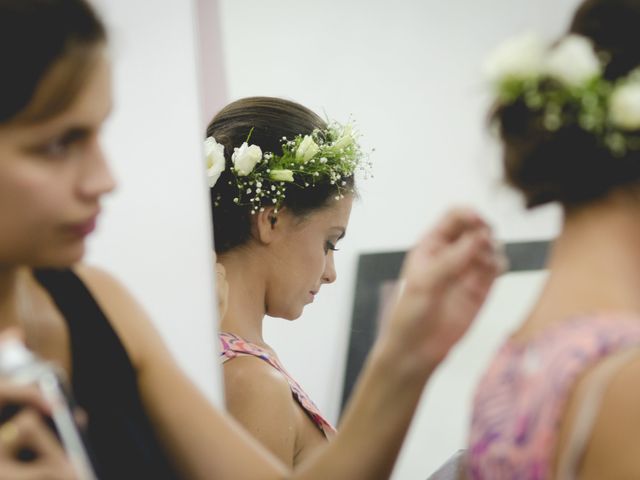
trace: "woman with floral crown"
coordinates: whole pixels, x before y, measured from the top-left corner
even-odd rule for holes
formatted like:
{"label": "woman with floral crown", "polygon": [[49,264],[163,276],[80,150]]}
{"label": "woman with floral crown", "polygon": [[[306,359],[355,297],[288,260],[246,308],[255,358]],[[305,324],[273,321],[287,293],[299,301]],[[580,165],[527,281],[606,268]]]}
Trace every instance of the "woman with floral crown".
{"label": "woman with floral crown", "polygon": [[[216,252],[225,272],[229,288],[228,310],[222,321],[220,336],[228,409],[251,433],[288,464],[294,465],[302,461],[335,434],[335,429],[282,364],[273,350],[263,339],[262,322],[265,315],[293,320],[302,314],[304,306],[312,302],[323,286],[336,280],[334,257],[337,244],[345,236],[354,195],[356,169],[366,170],[367,162],[350,126],[330,125],[302,105],[276,98],[259,97],[242,99],[227,106],[215,116],[207,130],[211,167],[219,166],[225,169],[209,168]],[[225,150],[231,153],[228,168],[225,159]]]}
{"label": "woman with floral crown", "polygon": [[[175,363],[149,319],[123,287],[108,274],[82,264],[86,238],[94,228],[102,198],[115,186],[99,142],[100,129],[111,108],[110,60],[107,51],[107,33],[102,23],[85,0],[0,0],[0,58],[3,68],[0,108],[0,330],[5,338],[11,328],[21,330],[26,345],[42,358],[57,364],[68,374],[75,398],[88,415],[87,434],[100,479],[334,479],[387,478],[426,381],[450,348],[468,328],[496,274],[496,262],[487,226],[472,212],[453,212],[411,252],[404,273],[407,288],[391,316],[388,334],[376,344],[344,420],[343,430],[331,445],[293,471],[251,438],[233,419],[210,404]],[[0,479],[80,479],[44,419],[52,411],[37,391],[0,377],[0,407],[20,405],[21,410],[0,411]],[[271,242],[286,222],[286,205],[274,197],[281,210],[273,219],[274,232],[259,224],[263,242]],[[249,172],[256,150],[249,147],[238,166]],[[273,174],[273,181],[288,181],[288,172]],[[314,148],[309,140],[301,151],[304,159]]]}
{"label": "woman with floral crown", "polygon": [[640,478],[638,451],[640,408],[640,118],[640,0],[587,0],[580,5],[573,19],[569,34],[550,47],[531,34],[504,45],[487,65],[499,93],[492,119],[497,120],[504,149],[504,163],[508,181],[523,193],[529,208],[556,200],[564,209],[564,222],[549,259],[549,275],[541,295],[523,323],[500,348],[478,386],[473,411],[468,454],[468,473],[472,479],[613,479]]}
{"label": "woman with floral crown", "polygon": [[262,325],[265,315],[293,320],[301,315],[305,306],[313,302],[323,285],[336,281],[334,261],[337,243],[345,236],[355,192],[355,175],[358,170],[368,171],[368,161],[357,142],[356,134],[349,125],[328,124],[313,112],[299,104],[278,98],[256,97],[236,101],[223,108],[210,123],[207,130],[208,163],[213,213],[215,250],[226,274],[229,294],[227,311],[222,320],[220,338],[228,409],[252,434],[288,465],[297,465],[310,457],[336,434],[336,430],[280,362],[276,353],[263,339]]}

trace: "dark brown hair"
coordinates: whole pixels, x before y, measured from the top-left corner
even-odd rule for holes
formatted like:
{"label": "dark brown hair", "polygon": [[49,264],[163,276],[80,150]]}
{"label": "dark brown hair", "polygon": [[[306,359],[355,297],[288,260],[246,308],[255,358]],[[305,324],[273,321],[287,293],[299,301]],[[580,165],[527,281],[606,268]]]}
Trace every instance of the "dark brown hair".
{"label": "dark brown hair", "polygon": [[105,28],[89,4],[83,0],[0,0],[0,62],[3,71],[0,77],[0,123],[11,121],[36,122],[50,118],[63,111],[69,106],[85,83],[96,59],[97,46],[106,43]]}
{"label": "dark brown hair", "polygon": [[[523,192],[528,208],[557,200],[565,206],[575,206],[589,202],[605,195],[616,187],[637,183],[640,179],[640,152],[631,151],[621,158],[616,157],[593,135],[574,124],[565,125],[556,131],[549,131],[543,127],[542,113],[530,110],[522,100],[509,105],[498,107],[493,114],[493,119],[498,121],[504,146],[504,160],[507,182]],[[608,60],[604,75],[611,80],[624,76],[640,64],[640,0],[585,0],[577,10],[570,27],[570,33],[581,35],[591,39],[597,52]]]}
{"label": "dark brown hair", "polygon": [[[225,149],[226,168],[210,192],[212,205],[215,247],[216,253],[223,253],[244,244],[250,239],[251,229],[251,215],[249,206],[234,204],[233,199],[238,196],[238,190],[231,171],[231,157],[234,147],[239,147],[251,132],[250,143],[257,145],[265,152],[271,152],[277,155],[282,155],[281,141],[284,136],[291,140],[298,135],[309,135],[316,129],[324,129],[328,126],[325,121],[309,109],[295,102],[273,97],[251,97],[238,100],[224,107],[213,119],[208,126],[206,135],[214,137]],[[290,184],[285,188],[286,196],[282,206],[294,214],[302,217],[311,212],[325,207],[335,195],[337,187],[328,180],[315,183],[314,187],[300,188],[295,184]],[[351,189],[354,185],[354,177],[342,178]]]}

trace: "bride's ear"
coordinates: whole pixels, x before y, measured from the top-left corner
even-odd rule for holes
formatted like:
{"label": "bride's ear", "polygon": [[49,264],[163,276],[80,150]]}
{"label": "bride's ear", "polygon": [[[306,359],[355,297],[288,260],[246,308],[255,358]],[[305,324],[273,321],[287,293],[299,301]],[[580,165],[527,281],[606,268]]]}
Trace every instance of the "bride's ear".
{"label": "bride's ear", "polygon": [[275,207],[264,207],[255,214],[255,222],[256,236],[259,241],[264,244],[270,244],[278,233],[278,228],[277,228],[279,219],[278,217],[281,212],[276,213]]}

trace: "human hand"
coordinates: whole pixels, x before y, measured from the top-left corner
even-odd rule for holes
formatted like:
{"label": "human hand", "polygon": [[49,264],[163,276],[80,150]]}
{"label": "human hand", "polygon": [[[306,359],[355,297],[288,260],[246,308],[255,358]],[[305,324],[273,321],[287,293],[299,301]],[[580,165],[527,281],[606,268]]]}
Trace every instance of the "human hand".
{"label": "human hand", "polygon": [[220,263],[215,263],[216,271],[216,292],[217,296],[219,317],[219,321],[222,321],[227,312],[229,287],[226,278],[226,271],[224,266]]}
{"label": "human hand", "polygon": [[[0,379],[0,408],[11,408],[17,405],[22,406],[18,412],[0,425],[0,480],[25,480],[56,479],[65,480],[78,479],[70,462],[61,445],[49,426],[45,422],[44,418],[51,413],[48,405],[34,386],[18,386],[6,379]],[[25,461],[20,458],[23,451],[30,451],[30,461]]]}
{"label": "human hand", "polygon": [[406,257],[401,274],[402,290],[393,309],[387,334],[400,350],[409,353],[411,364],[417,360],[426,368],[432,368],[441,362],[469,328],[484,302],[497,275],[504,270],[506,263],[504,255],[496,247],[489,227],[474,211],[466,209],[451,210],[432,230],[424,235]]}

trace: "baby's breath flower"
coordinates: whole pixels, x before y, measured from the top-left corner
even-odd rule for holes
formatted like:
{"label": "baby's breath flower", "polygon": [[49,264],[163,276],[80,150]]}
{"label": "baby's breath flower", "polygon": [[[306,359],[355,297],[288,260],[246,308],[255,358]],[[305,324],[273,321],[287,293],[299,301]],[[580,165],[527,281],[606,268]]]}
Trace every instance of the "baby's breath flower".
{"label": "baby's breath flower", "polygon": [[[236,204],[250,206],[249,210],[254,214],[266,204],[273,204],[276,211],[283,205],[289,188],[312,188],[325,182],[335,186],[336,191],[334,198],[339,199],[344,197],[342,189],[347,183],[343,179],[354,175],[357,170],[362,170],[367,178],[371,163],[356,141],[356,136],[351,125],[343,126],[337,123],[331,123],[325,130],[315,130],[311,134],[299,135],[292,139],[285,137],[281,139],[282,155],[277,155],[272,152],[262,152],[259,146],[248,144],[250,137],[238,148],[233,149],[231,173],[238,187],[239,195],[233,199]],[[228,183],[233,186],[233,180]]]}

